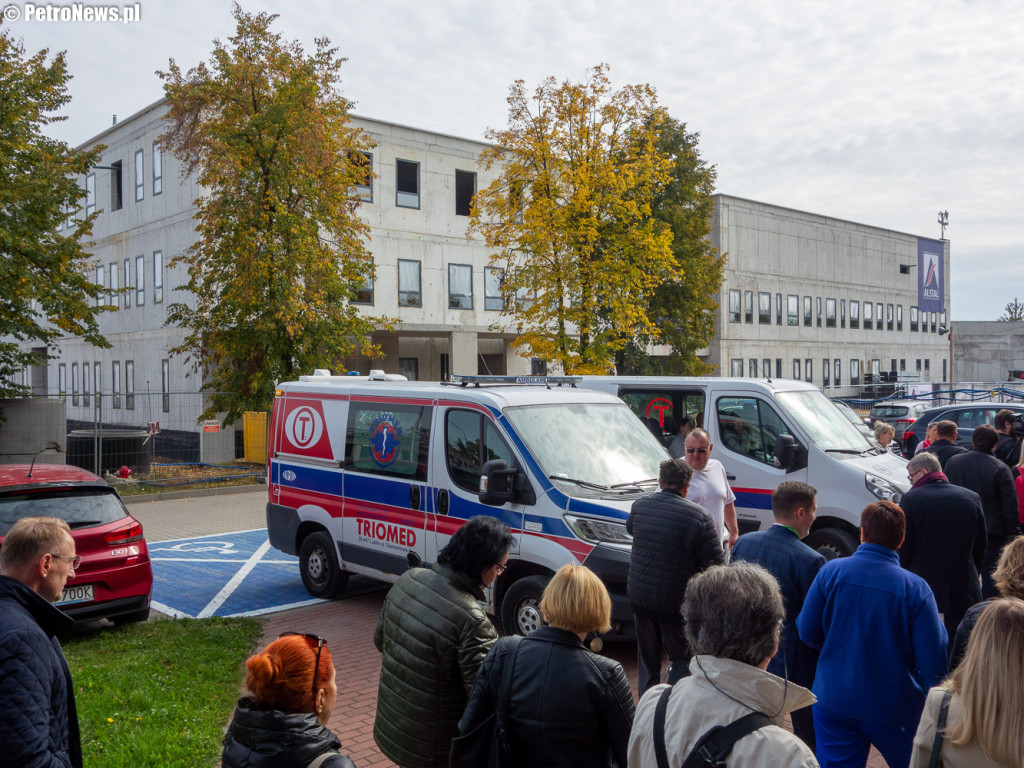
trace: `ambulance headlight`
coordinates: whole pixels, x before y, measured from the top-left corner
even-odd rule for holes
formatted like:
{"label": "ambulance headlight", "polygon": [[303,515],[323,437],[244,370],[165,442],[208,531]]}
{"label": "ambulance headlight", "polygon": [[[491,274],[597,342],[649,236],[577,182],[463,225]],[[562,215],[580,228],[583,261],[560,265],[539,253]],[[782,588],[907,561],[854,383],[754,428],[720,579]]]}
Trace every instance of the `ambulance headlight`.
{"label": "ambulance headlight", "polygon": [[627,531],[624,523],[570,515],[565,515],[564,519],[570,528],[580,539],[593,544],[608,544],[627,548],[631,546],[632,537]]}
{"label": "ambulance headlight", "polygon": [[901,501],[902,493],[897,487],[888,481],[876,475],[870,473],[866,473],[865,480],[867,489],[878,499],[890,501],[897,504]]}

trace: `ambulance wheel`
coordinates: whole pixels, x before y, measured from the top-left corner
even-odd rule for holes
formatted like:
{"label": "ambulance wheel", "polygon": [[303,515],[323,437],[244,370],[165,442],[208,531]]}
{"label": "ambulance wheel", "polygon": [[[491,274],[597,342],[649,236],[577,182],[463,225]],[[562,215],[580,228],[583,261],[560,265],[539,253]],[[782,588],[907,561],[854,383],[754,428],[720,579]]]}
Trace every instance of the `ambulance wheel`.
{"label": "ambulance wheel", "polygon": [[820,553],[828,560],[852,555],[859,545],[856,539],[852,534],[838,528],[830,528],[821,529],[810,534],[804,541],[808,546]]}
{"label": "ambulance wheel", "polygon": [[329,599],[340,595],[347,586],[349,574],[341,570],[336,554],[334,544],[327,532],[319,531],[309,535],[303,540],[300,550],[300,570],[303,583],[308,592],[315,597]]}
{"label": "ambulance wheel", "polygon": [[501,620],[503,629],[506,635],[516,634],[525,636],[544,624],[540,606],[543,591],[549,579],[543,576],[529,576],[514,582],[505,593],[501,607]]}

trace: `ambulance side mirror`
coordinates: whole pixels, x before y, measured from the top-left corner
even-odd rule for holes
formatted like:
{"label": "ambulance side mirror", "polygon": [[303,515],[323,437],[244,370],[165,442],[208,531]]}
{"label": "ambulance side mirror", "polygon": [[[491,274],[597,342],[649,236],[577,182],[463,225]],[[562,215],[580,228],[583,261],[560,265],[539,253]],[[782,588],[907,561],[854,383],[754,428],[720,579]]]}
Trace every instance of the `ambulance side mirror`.
{"label": "ambulance side mirror", "polygon": [[520,472],[516,469],[509,469],[506,462],[500,459],[494,459],[486,462],[483,466],[479,482],[478,498],[482,503],[493,506],[498,506],[516,500],[516,479]]}

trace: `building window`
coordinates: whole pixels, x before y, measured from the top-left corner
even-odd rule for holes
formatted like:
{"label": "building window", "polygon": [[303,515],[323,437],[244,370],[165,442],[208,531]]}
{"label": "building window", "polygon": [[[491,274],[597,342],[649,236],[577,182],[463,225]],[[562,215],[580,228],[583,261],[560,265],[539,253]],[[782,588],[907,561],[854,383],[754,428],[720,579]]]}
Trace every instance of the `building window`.
{"label": "building window", "polygon": [[60,363],[58,366],[58,393],[61,400],[66,402],[67,386],[67,372],[65,363]]}
{"label": "building window", "polygon": [[942,382],[945,383],[947,382],[947,359],[943,358],[942,363]]}
{"label": "building window", "polygon": [[836,300],[833,298],[827,298],[825,302],[825,325],[829,328],[836,328]]}
{"label": "building window", "polygon": [[400,357],[398,361],[398,372],[409,380],[414,381],[419,380],[418,371],[418,358],[412,357]]}
{"label": "building window", "polygon": [[900,359],[899,362],[899,371],[901,372],[905,372],[906,370],[906,360],[904,359]]}
{"label": "building window", "polygon": [[104,305],[104,290],[106,286],[106,282],[105,277],[106,271],[103,266],[98,266],[95,273],[96,279],[96,283],[98,287],[95,299],[95,306],[99,307]]}
{"label": "building window", "polygon": [[864,301],[864,330],[871,330],[873,326],[872,322],[873,310],[873,304],[869,301]]}
{"label": "building window", "polygon": [[101,410],[102,408],[101,398],[102,388],[102,370],[100,362],[96,361],[93,367],[94,389],[96,409]]}
{"label": "building window", "polygon": [[162,193],[162,150],[159,144],[155,142],[152,145],[152,164],[153,186],[153,195],[155,196]]}
{"label": "building window", "polygon": [[71,375],[72,379],[71,383],[72,389],[72,406],[79,406],[79,367],[78,363],[72,363]]}
{"label": "building window", "polygon": [[781,379],[783,376],[783,358],[776,358],[775,364],[776,378]]}
{"label": "building window", "polygon": [[371,257],[370,272],[365,278],[361,285],[356,290],[355,297],[352,303],[356,304],[371,305],[374,303],[374,289],[373,262]]}
{"label": "building window", "polygon": [[135,403],[134,398],[134,361],[125,361],[125,404],[126,410],[134,410]]}
{"label": "building window", "polygon": [[121,409],[121,374],[120,361],[112,361],[112,405],[113,409]]}
{"label": "building window", "polygon": [[801,363],[799,359],[793,359],[793,380],[801,380]]}
{"label": "building window", "polygon": [[922,369],[922,361],[920,358],[916,359],[916,370],[919,374],[920,373]]}
{"label": "building window", "polygon": [[753,324],[753,291],[744,291],[744,315],[745,323],[749,324]]}
{"label": "building window", "polygon": [[841,363],[840,359],[833,359],[833,378],[834,386],[839,387],[841,384]]}
{"label": "building window", "polygon": [[83,363],[82,373],[83,377],[83,390],[82,405],[85,407],[89,407],[91,403],[91,369],[89,363]]}
{"label": "building window", "polygon": [[925,380],[930,382],[930,359],[924,359],[924,364]]}
{"label": "building window", "polygon": [[162,404],[162,412],[166,413],[170,412],[169,372],[169,360],[164,358],[161,362],[161,382]]}
{"label": "building window", "polygon": [[417,260],[406,260],[398,259],[398,269],[399,307],[422,307],[421,283],[421,262]]}
{"label": "building window", "polygon": [[768,292],[758,292],[758,312],[759,324],[771,324],[771,294]]}
{"label": "building window", "polygon": [[883,309],[884,305],[881,303],[877,303],[876,306],[875,318],[876,326],[876,330],[883,330]]}
{"label": "building window", "polygon": [[[131,260],[126,258],[123,262],[123,268],[124,288],[127,289],[131,288]],[[122,304],[124,308],[129,308],[132,304],[130,291],[126,290],[122,297]]]}
{"label": "building window", "polygon": [[120,210],[123,205],[122,182],[123,175],[122,170],[122,160],[111,163],[110,181],[111,185],[111,210]]}
{"label": "building window", "polygon": [[938,332],[941,333],[948,332],[947,317],[946,312],[944,309],[939,315],[939,325]]}
{"label": "building window", "polygon": [[805,327],[809,327],[813,325],[812,314],[812,298],[809,296],[803,296],[803,323]]}
{"label": "building window", "polygon": [[[860,305],[858,301],[850,300],[850,329],[859,329],[860,325]],[[851,375],[852,377],[852,370]]]}
{"label": "building window", "polygon": [[806,382],[812,382],[813,377],[812,375],[813,367],[813,363],[812,359],[805,359],[804,364],[804,373]]}
{"label": "building window", "polygon": [[830,384],[830,360],[826,358],[822,360],[823,386],[827,388]]}
{"label": "building window", "polygon": [[910,332],[918,332],[918,316],[919,314],[917,306],[910,306]]}
{"label": "building window", "polygon": [[846,327],[846,300],[840,300],[840,328],[845,329]]}
{"label": "building window", "polygon": [[799,296],[795,295],[788,295],[787,300],[787,326],[799,326]]}
{"label": "building window", "polygon": [[108,281],[108,293],[107,304],[116,308],[119,306],[118,283],[119,269],[118,264],[115,262],[109,264],[107,270],[109,276]]}
{"label": "building window", "polygon": [[473,197],[476,191],[476,173],[467,171],[455,170],[455,213],[459,216],[469,216],[471,211],[471,206]]}
{"label": "building window", "polygon": [[353,188],[353,193],[361,202],[373,203],[373,157],[371,152],[353,152],[349,157],[352,165],[356,168],[355,175],[357,180]]}
{"label": "building window", "polygon": [[504,270],[496,267],[485,267],[484,272],[485,302],[484,309],[487,311],[501,311],[504,307],[502,295],[502,285],[504,277]]}
{"label": "building window", "polygon": [[903,331],[903,305],[896,305],[896,331]]}
{"label": "building window", "polygon": [[894,330],[894,304],[886,304],[886,330],[890,331]]}
{"label": "building window", "polygon": [[759,377],[758,368],[758,361],[752,358],[748,360],[748,368],[750,377]]}
{"label": "building window", "polygon": [[850,359],[850,385],[859,385],[860,381],[860,359]]}
{"label": "building window", "polygon": [[418,209],[420,205],[420,184],[419,173],[420,163],[397,159],[396,164],[396,206],[401,207]]}
{"label": "building window", "polygon": [[143,306],[145,303],[145,285],[144,256],[136,256],[136,274],[135,278],[136,306]]}
{"label": "building window", "polygon": [[729,321],[732,323],[737,323],[741,322],[741,292],[737,289],[731,289],[729,292]]}
{"label": "building window", "polygon": [[819,296],[816,299],[816,323],[817,327],[822,327],[822,300]]}
{"label": "building window", "polygon": [[783,325],[783,315],[782,294],[777,292],[776,297],[776,325]]}
{"label": "building window", "polygon": [[85,215],[88,217],[96,211],[96,182],[95,173],[91,173],[86,176],[85,183],[86,194],[85,211]]}
{"label": "building window", "polygon": [[937,323],[938,313],[934,312],[930,312],[930,321],[931,319],[930,327],[931,333],[937,333],[938,331]]}
{"label": "building window", "polygon": [[771,360],[767,358],[762,360],[762,367],[761,372],[763,376],[767,378],[771,376],[772,369]]}
{"label": "building window", "polygon": [[163,299],[163,266],[162,251],[155,251],[153,255],[154,289],[154,304],[162,303]]}
{"label": "building window", "polygon": [[448,271],[448,294],[449,308],[456,309],[473,309],[472,281],[472,265],[449,264]]}
{"label": "building window", "polygon": [[144,154],[142,149],[135,152],[135,200],[140,201],[144,199]]}
{"label": "building window", "polygon": [[744,364],[742,359],[733,358],[731,361],[731,377],[743,377],[743,368]]}

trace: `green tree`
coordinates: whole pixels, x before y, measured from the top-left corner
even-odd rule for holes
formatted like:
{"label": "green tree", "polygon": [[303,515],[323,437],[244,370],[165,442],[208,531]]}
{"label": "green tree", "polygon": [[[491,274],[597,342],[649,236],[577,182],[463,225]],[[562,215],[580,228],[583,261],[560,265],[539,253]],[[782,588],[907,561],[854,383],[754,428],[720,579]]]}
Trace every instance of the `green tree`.
{"label": "green tree", "polygon": [[[713,367],[701,361],[694,353],[710,343],[716,331],[716,297],[722,281],[724,259],[711,244],[711,220],[714,204],[715,167],[706,164],[698,151],[699,134],[686,131],[686,125],[669,117],[659,127],[658,149],[672,161],[670,181],[656,192],[652,207],[654,217],[668,226],[672,233],[672,249],[677,266],[649,295],[647,312],[656,327],[656,333],[638,336],[628,342],[617,356],[617,371],[622,374],[655,375],[660,374],[701,375],[713,372]],[[656,343],[665,344],[672,348],[668,358],[662,362],[648,355],[647,346]]]}
{"label": "green tree", "polygon": [[319,367],[345,370],[342,361],[356,353],[379,354],[370,341],[374,319],[362,317],[351,303],[359,287],[373,276],[372,259],[364,244],[369,228],[357,215],[359,200],[352,190],[368,173],[361,152],[371,146],[366,136],[349,123],[349,102],[337,91],[342,60],[326,38],[317,38],[315,52],[307,56],[299,43],[285,41],[270,28],[277,15],[246,13],[235,3],[236,32],[226,45],[215,39],[211,60],[183,73],[174,61],[161,74],[169,104],[168,127],[162,140],[206,190],[197,202],[197,242],[170,264],[185,263],[188,269],[187,289],[196,299],[171,304],[167,320],[188,330],[183,343],[175,349],[203,378],[203,389],[211,394],[203,419],[224,412],[226,424],[248,410],[268,410],[276,382]]}
{"label": "green tree", "polygon": [[598,65],[583,84],[545,80],[530,94],[521,80],[510,88],[507,128],[486,133],[493,146],[480,155],[485,168],[499,167],[499,176],[475,196],[470,230],[481,234],[494,253],[492,263],[505,268],[503,291],[507,315],[519,329],[521,354],[554,360],[568,373],[600,373],[612,368],[615,355],[631,340],[656,334],[656,326],[648,314],[648,295],[676,266],[671,246],[672,232],[651,214],[656,194],[669,180],[672,162],[658,148],[658,127],[667,117],[650,85],[630,85],[613,92],[604,65]]}
{"label": "green tree", "polygon": [[[63,335],[80,336],[97,347],[110,347],[98,330],[98,314],[106,308],[95,303],[100,288],[88,278],[91,257],[83,245],[96,214],[80,216],[84,193],[79,179],[96,163],[102,147],[80,152],[42,134],[45,126],[66,118],[53,114],[71,100],[67,92],[68,74],[63,51],[48,61],[49,49],[28,56],[23,46],[0,28],[0,397],[24,394],[23,388],[7,379],[28,365],[44,365]],[[27,343],[33,348],[47,348],[47,355],[21,349]],[[69,211],[74,213],[71,227],[61,227]]]}
{"label": "green tree", "polygon": [[1024,321],[1024,304],[1016,296],[1012,301],[1007,303],[1004,308],[1004,313],[997,320],[1001,321],[1014,322]]}

